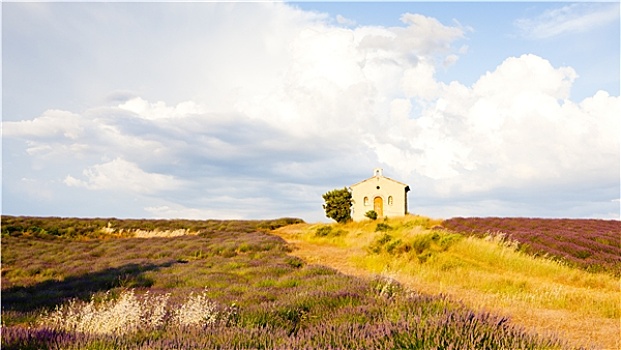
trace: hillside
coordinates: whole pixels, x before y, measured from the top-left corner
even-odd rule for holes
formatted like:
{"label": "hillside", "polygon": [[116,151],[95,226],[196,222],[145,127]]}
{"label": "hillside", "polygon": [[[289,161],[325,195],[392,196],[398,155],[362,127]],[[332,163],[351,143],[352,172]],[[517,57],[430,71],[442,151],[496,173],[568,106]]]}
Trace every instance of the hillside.
{"label": "hillside", "polygon": [[453,231],[484,238],[491,233],[506,235],[506,239],[513,240],[519,243],[519,250],[533,256],[546,256],[567,265],[578,267],[591,272],[610,272],[617,277],[621,277],[621,222],[616,220],[584,219],[552,219],[530,218],[453,218],[442,222],[442,226]]}
{"label": "hillside", "polygon": [[[320,263],[359,277],[379,275],[394,278],[408,288],[433,295],[443,294],[454,300],[459,300],[474,310],[487,310],[510,317],[515,323],[540,333],[553,332],[577,346],[601,348],[620,348],[619,329],[619,282],[613,272],[603,273],[588,272],[548,256],[540,249],[535,251],[537,258],[516,240],[512,240],[498,229],[473,232],[473,225],[466,233],[446,230],[442,221],[419,217],[409,216],[401,219],[344,224],[303,224],[284,227],[274,232],[295,247],[292,254],[309,263]],[[592,253],[588,270],[595,270]],[[546,232],[538,232],[540,238]]]}
{"label": "hillside", "polygon": [[[410,245],[409,241],[384,238],[389,230],[400,231],[394,223],[385,224],[379,233],[363,231],[374,226],[352,231],[357,226],[309,225],[293,219],[265,221],[127,221],[112,219],[8,218],[2,221],[2,349],[138,349],[169,348],[276,349],[305,348],[313,349],[474,348],[480,349],[537,348],[568,348],[564,341],[548,334],[526,330],[505,317],[463,304],[450,297],[406,286],[385,273],[367,273],[363,279],[325,266],[335,261],[315,262],[291,256],[290,245],[276,235],[309,236],[309,246],[325,247],[315,258],[326,252],[343,259],[343,267],[350,266],[350,256],[357,265],[352,267],[356,272],[385,265],[381,259],[355,261],[357,247],[346,242],[368,240],[374,258],[401,251],[433,251],[427,261],[433,260],[436,251],[449,251],[462,239],[452,234],[441,237],[439,245]],[[426,233],[418,222],[399,224]],[[607,279],[599,282],[598,288],[607,288]],[[317,232],[322,236],[316,244],[312,242]]]}

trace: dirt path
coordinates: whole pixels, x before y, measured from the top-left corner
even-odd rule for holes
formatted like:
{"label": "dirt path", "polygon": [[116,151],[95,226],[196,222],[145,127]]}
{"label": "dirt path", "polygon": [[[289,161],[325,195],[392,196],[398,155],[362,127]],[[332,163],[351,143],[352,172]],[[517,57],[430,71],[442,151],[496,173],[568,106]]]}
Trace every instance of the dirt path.
{"label": "dirt path", "polygon": [[[513,322],[529,330],[533,330],[540,334],[553,333],[560,335],[573,346],[608,350],[621,349],[621,321],[598,318],[585,318],[565,310],[554,310],[535,308],[500,308],[494,304],[494,298],[486,298],[475,292],[464,290],[450,290],[441,292],[456,300],[460,300],[473,309],[484,309],[500,315],[510,316]],[[287,241],[293,249],[292,254],[311,264],[317,264],[331,267],[345,274],[365,278],[373,277],[372,273],[362,268],[356,267],[349,257],[359,252],[345,248],[323,245],[319,245],[296,239],[295,231],[277,230],[275,233]],[[432,288],[434,287],[417,285],[406,276],[392,276],[405,286],[411,289],[432,294],[440,293]]]}

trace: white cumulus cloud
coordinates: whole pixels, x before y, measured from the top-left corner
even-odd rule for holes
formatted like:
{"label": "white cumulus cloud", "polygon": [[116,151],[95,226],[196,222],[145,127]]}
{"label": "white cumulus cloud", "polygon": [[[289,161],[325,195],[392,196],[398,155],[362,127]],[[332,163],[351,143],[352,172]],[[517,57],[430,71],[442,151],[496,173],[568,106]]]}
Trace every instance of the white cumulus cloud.
{"label": "white cumulus cloud", "polygon": [[48,110],[39,117],[32,120],[14,121],[7,121],[3,122],[2,129],[3,135],[9,137],[25,137],[48,138],[54,138],[58,136],[69,139],[75,139],[79,137],[83,130],[80,118],[77,114],[68,111],[56,110]]}
{"label": "white cumulus cloud", "polygon": [[[391,164],[407,163],[411,171],[403,171],[402,177],[414,172],[435,180],[435,186],[443,192],[457,195],[473,191],[490,191],[505,187],[526,188],[530,182],[551,183],[555,181],[567,181],[573,183],[599,181],[603,176],[610,183],[618,177],[619,140],[618,136],[620,99],[601,92],[579,104],[567,99],[575,73],[570,67],[555,68],[546,60],[531,54],[507,59],[493,71],[483,76],[470,88],[455,82],[448,84],[437,82],[427,74],[420,75],[435,92],[435,99],[426,105],[418,117],[403,121],[382,138],[378,132],[372,145],[380,159],[389,159]],[[425,92],[411,89],[415,96],[425,96]],[[399,101],[396,106],[405,104]]]}
{"label": "white cumulus cloud", "polygon": [[169,175],[145,172],[137,165],[120,158],[104,163],[95,165],[84,170],[83,173],[84,180],[78,179],[68,174],[64,181],[67,186],[84,187],[93,190],[127,190],[138,194],[153,193],[165,190],[172,190],[176,189],[181,185],[180,181]]}

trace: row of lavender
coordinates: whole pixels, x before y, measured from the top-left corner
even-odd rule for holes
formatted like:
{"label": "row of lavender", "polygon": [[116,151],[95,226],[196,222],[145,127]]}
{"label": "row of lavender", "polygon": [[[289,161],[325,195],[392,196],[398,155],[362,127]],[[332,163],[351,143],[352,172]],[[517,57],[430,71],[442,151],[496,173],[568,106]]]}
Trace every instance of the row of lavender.
{"label": "row of lavender", "polygon": [[369,281],[343,275],[329,268],[307,264],[288,255],[287,243],[262,231],[249,232],[257,223],[234,222],[226,226],[240,230],[210,231],[200,235],[166,238],[69,239],[52,235],[19,235],[14,232],[2,235],[2,349],[262,349],[389,349],[400,348],[423,349],[454,349],[563,348],[563,342],[555,338],[528,333],[502,317],[473,311],[442,296],[423,295],[406,290],[393,280],[379,277]]}
{"label": "row of lavender", "polygon": [[197,233],[221,232],[225,231],[252,232],[258,229],[263,230],[270,230],[280,227],[297,223],[303,223],[303,220],[296,218],[284,218],[269,220],[242,221],[238,220],[199,220],[177,219],[172,220],[164,219],[128,219],[106,218],[76,218],[15,216],[1,215],[1,234],[6,235],[32,235],[41,237],[52,236],[71,238],[85,237],[96,238],[104,238],[110,235],[110,231],[101,231],[102,228],[114,229],[116,236],[132,237],[135,230],[172,230],[183,229]]}
{"label": "row of lavender", "polygon": [[[11,327],[3,331],[3,349],[84,349],[88,348],[107,349],[543,349],[562,348],[562,342],[551,338],[542,339],[510,325],[506,319],[483,313],[474,313],[463,310],[441,309],[432,315],[408,314],[408,309],[430,301],[411,300],[374,303],[368,306],[337,308],[326,318],[321,321],[302,325],[297,329],[288,327],[278,326],[282,319],[263,325],[231,325],[221,324],[199,327],[168,327],[149,333],[126,335],[97,335],[62,331],[48,328],[35,328]],[[366,322],[354,321],[354,316],[376,314]],[[395,313],[394,317],[385,313]]]}
{"label": "row of lavender", "polygon": [[452,218],[443,222],[441,226],[456,232],[481,236],[501,232],[506,234],[510,239],[518,241],[520,245],[520,250],[533,255],[547,255],[564,262],[594,272],[610,272],[617,276],[621,276],[621,221],[611,220],[583,219],[554,219],[532,218]]}

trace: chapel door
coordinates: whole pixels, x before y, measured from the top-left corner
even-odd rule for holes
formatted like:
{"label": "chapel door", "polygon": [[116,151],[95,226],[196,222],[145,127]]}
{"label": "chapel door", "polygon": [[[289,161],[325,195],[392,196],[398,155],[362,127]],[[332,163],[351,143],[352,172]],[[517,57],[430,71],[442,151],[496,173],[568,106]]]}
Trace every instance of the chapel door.
{"label": "chapel door", "polygon": [[383,217],[383,202],[382,198],[378,196],[374,198],[374,210],[377,214],[378,219]]}

